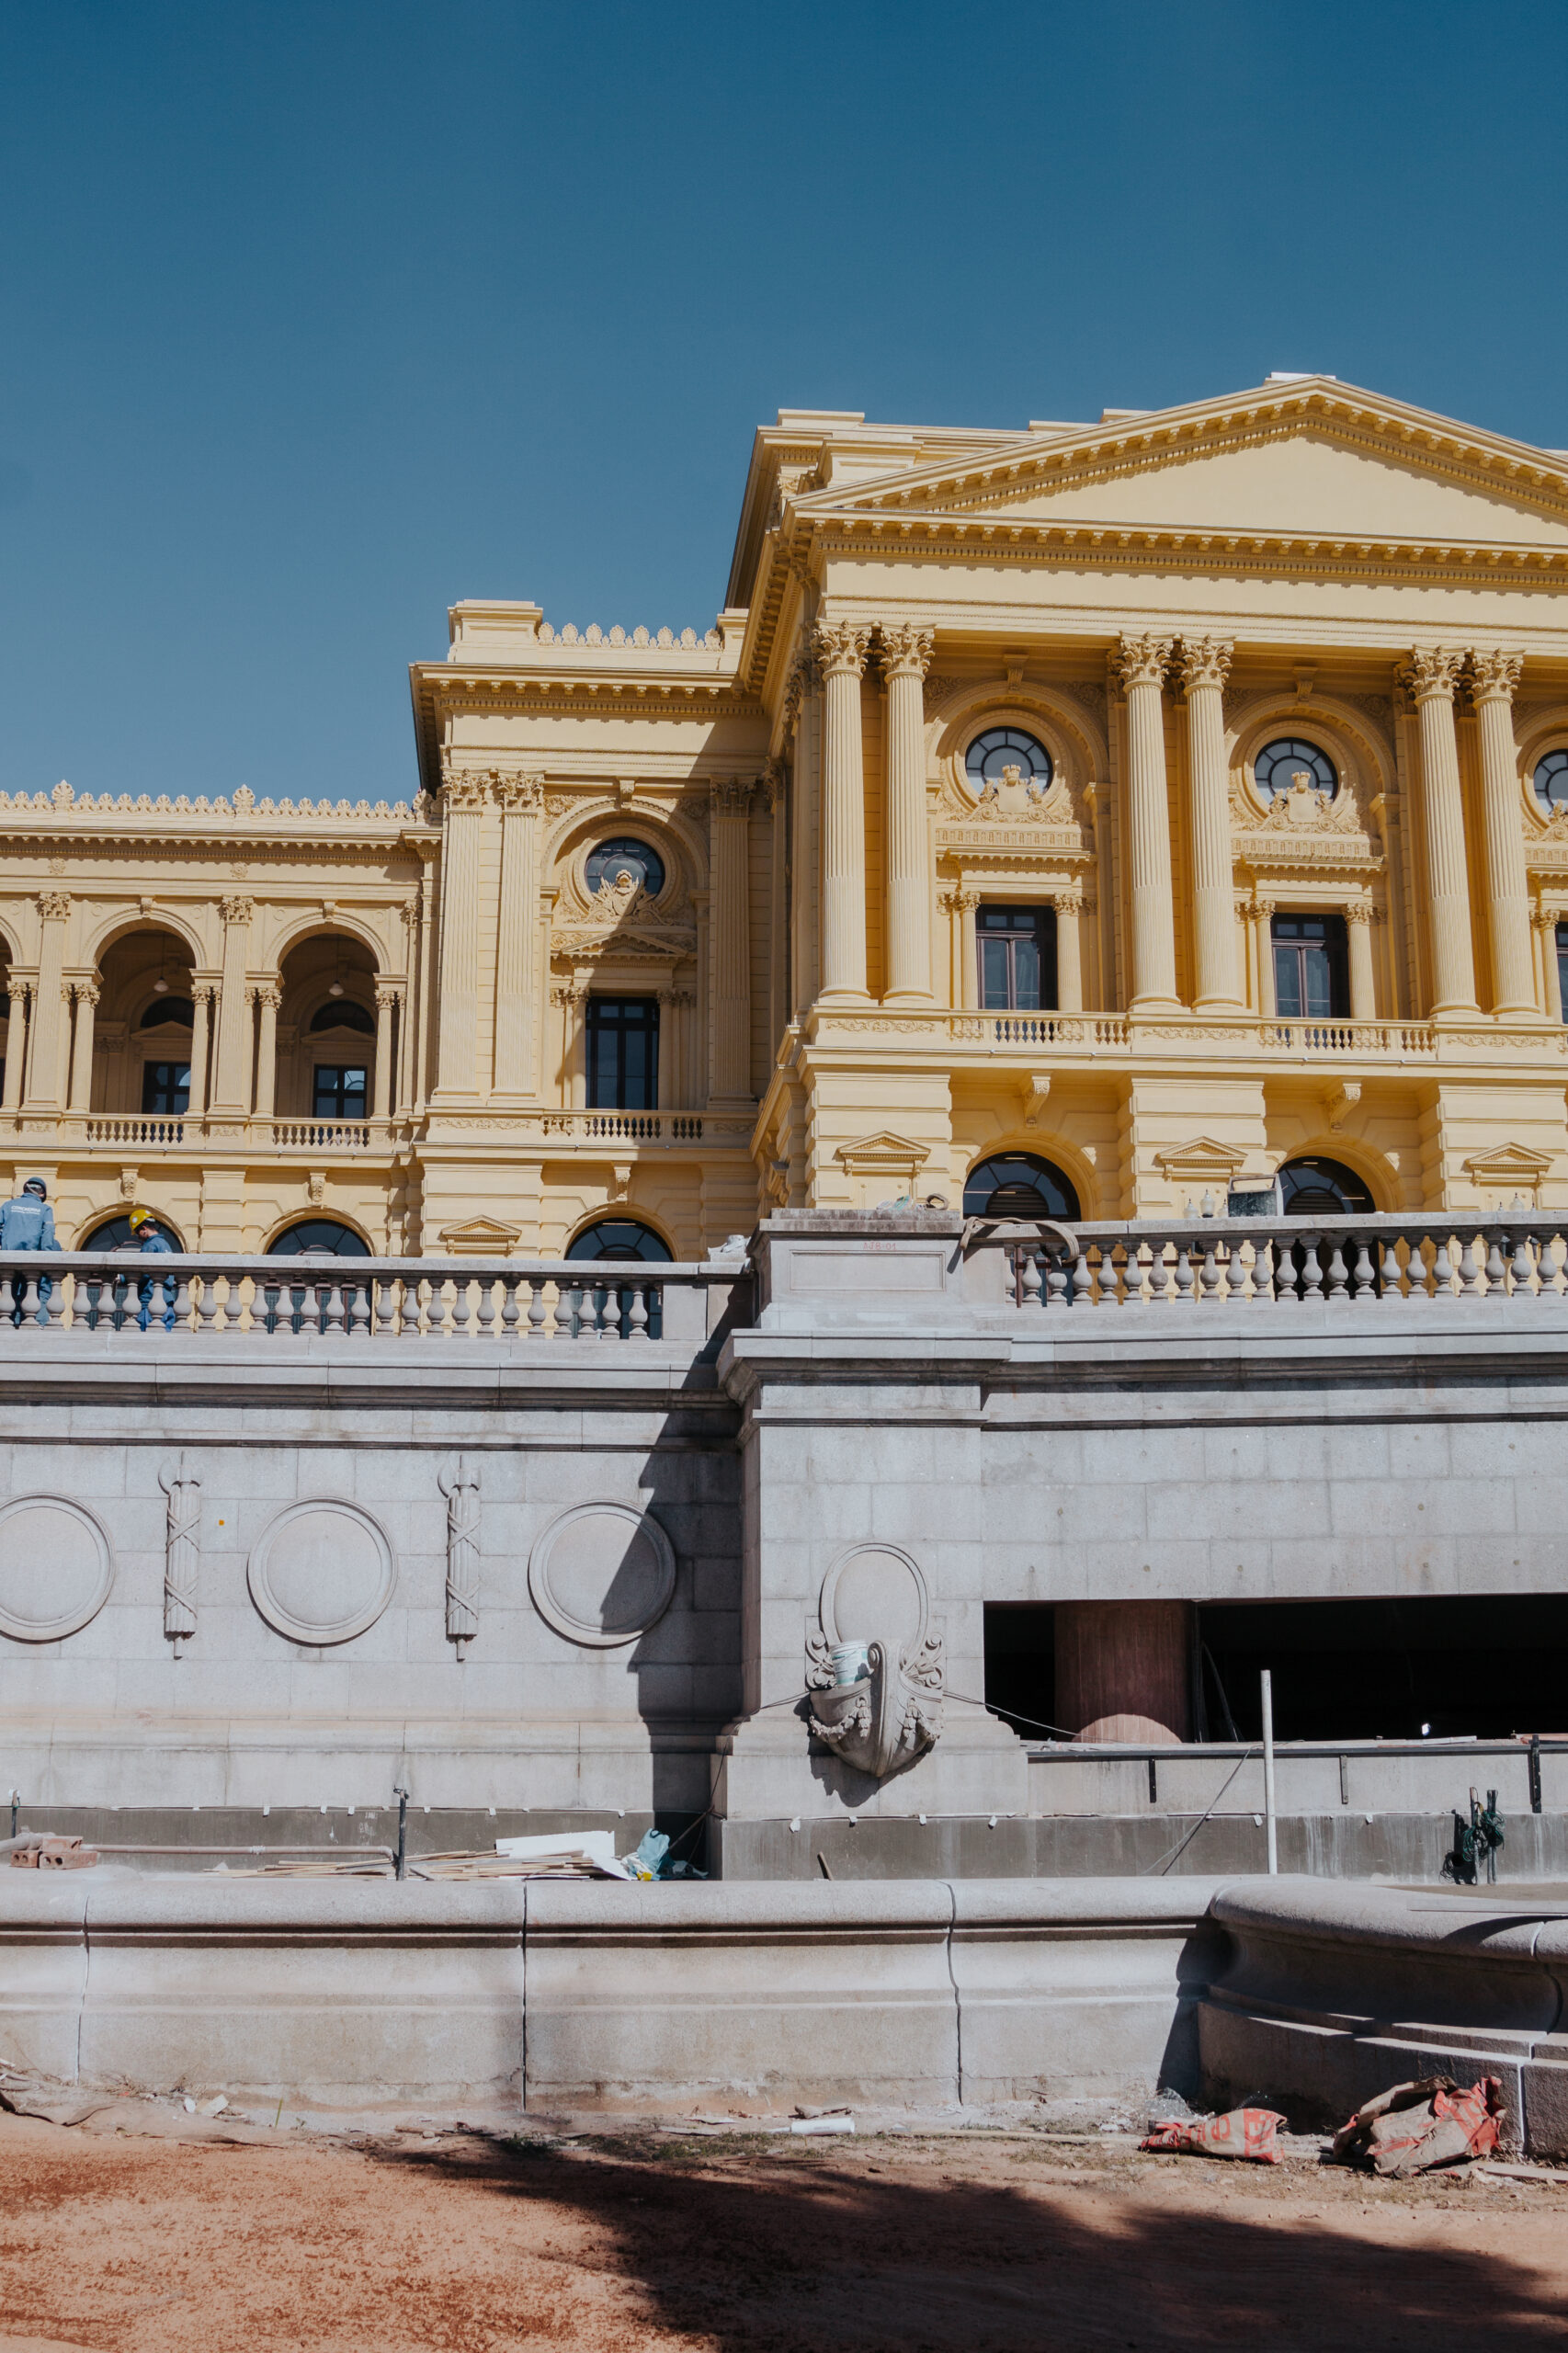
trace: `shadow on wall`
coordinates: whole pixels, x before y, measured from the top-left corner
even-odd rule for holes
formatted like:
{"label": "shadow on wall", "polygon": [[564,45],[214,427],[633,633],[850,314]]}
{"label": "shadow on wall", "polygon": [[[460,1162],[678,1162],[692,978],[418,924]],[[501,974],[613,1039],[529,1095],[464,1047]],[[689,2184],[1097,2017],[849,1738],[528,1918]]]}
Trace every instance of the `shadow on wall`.
{"label": "shadow on wall", "polygon": [[[464,2325],[510,2343],[531,2250],[563,2231],[572,2247],[567,2279],[551,2264],[551,2333],[597,2345],[597,2327],[627,2328],[627,2290],[642,2330],[724,2353],[819,2353],[827,2340],[867,2353],[1040,2353],[1040,2348],[1274,2345],[1300,2353],[1422,2344],[1451,2330],[1454,2313],[1483,2313],[1489,2349],[1558,2342],[1562,2283],[1460,2238],[1389,2247],[1357,2221],[1367,2194],[1361,2178],[1335,2176],[1310,2187],[1313,2204],[1278,2222],[1259,2211],[1267,2176],[1227,2213],[1194,2200],[1189,2178],[1182,2206],[1144,2169],[1111,2178],[1106,2201],[1029,2179],[1033,2165],[1082,2162],[1072,2149],[1001,2147],[959,2159],[967,2172],[1006,2168],[1014,2179],[918,2180],[908,2158],[868,2179],[870,2152],[808,2157],[773,2143],[749,2159],[732,2152],[717,2173],[712,2142],[609,2143],[600,2161],[503,2142],[472,2155],[371,2150],[368,2161],[426,2183],[449,2229],[457,2218],[448,2194],[459,2186],[492,2208],[488,2220],[467,2216],[491,2246],[510,2245],[505,2274],[466,2283]],[[1321,2210],[1344,2202],[1345,2224],[1336,2229]]]}

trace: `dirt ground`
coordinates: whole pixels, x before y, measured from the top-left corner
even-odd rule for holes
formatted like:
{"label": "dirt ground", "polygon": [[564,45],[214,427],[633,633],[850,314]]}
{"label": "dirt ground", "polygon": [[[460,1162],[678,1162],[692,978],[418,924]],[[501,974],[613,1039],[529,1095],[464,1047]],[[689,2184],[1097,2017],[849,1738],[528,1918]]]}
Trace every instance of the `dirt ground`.
{"label": "dirt ground", "polygon": [[829,2140],[635,2135],[550,2143],[451,2132],[347,2140],[288,2131],[246,2147],[93,2131],[0,2116],[0,2349],[85,2347],[101,2352],[477,2353],[562,2345],[577,2353],[1040,2353],[1214,2347],[1274,2348],[1562,2347],[1568,2337],[1568,2188],[1450,2177],[1396,2186],[1318,2166],[1309,2147],[1276,2169],[1139,2154],[1130,2137],[962,2132]]}

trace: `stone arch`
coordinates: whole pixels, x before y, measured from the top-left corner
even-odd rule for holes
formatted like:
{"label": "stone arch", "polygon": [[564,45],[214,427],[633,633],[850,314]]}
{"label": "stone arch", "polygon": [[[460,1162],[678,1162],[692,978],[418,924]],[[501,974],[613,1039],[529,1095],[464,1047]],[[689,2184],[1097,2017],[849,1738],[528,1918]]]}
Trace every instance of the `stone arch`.
{"label": "stone arch", "polygon": [[[967,1153],[961,1189],[965,1197],[977,1171],[992,1161],[1019,1158],[1044,1165],[1066,1183],[1076,1197],[1077,1210],[1069,1222],[1078,1222],[1087,1214],[1085,1204],[1093,1199],[1092,1189],[1087,1189],[1082,1176],[1085,1166],[1082,1154],[1074,1152],[1061,1138],[1041,1136],[1031,1131],[1021,1136],[1005,1136],[988,1141],[980,1150]],[[1044,1210],[1040,1214],[1069,1214]]]}
{"label": "stone arch", "polygon": [[326,1223],[339,1226],[363,1242],[367,1255],[377,1256],[376,1245],[358,1219],[335,1207],[328,1208],[308,1204],[303,1207],[298,1205],[278,1216],[264,1235],[261,1245],[261,1255],[272,1255],[280,1237],[293,1228],[314,1223]]}
{"label": "stone arch", "polygon": [[95,971],[99,970],[104,957],[123,939],[138,933],[165,931],[181,942],[189,952],[194,971],[210,971],[211,962],[208,940],[182,912],[159,906],[153,914],[127,913],[108,916],[85,945],[84,961]]}
{"label": "stone arch", "polygon": [[[627,1203],[607,1207],[602,1204],[585,1212],[575,1222],[566,1236],[562,1256],[569,1256],[574,1246],[597,1226],[620,1224],[640,1226],[659,1241],[669,1253],[671,1262],[678,1258],[678,1254],[661,1221],[640,1207]],[[585,1259],[584,1264],[597,1263]]]}
{"label": "stone arch", "polygon": [[1307,1133],[1293,1140],[1288,1147],[1268,1154],[1275,1174],[1290,1163],[1310,1158],[1339,1162],[1364,1184],[1371,1197],[1375,1214],[1399,1211],[1403,1188],[1397,1172],[1382,1154],[1361,1140],[1331,1131]]}
{"label": "stone arch", "polygon": [[1521,804],[1528,826],[1528,842],[1546,832],[1553,821],[1553,813],[1542,809],[1535,792],[1534,773],[1539,761],[1549,751],[1568,746],[1568,702],[1562,702],[1528,711],[1516,737],[1516,749]]}
{"label": "stone arch", "polygon": [[1297,736],[1321,744],[1335,767],[1342,793],[1347,794],[1363,831],[1372,831],[1371,801],[1393,786],[1395,767],[1392,745],[1353,705],[1331,695],[1314,695],[1305,708],[1292,690],[1284,688],[1277,694],[1252,695],[1226,723],[1225,736],[1233,801],[1244,825],[1262,825],[1267,819],[1267,805],[1259,797],[1252,780],[1252,761],[1256,753],[1276,735]]}
{"label": "stone arch", "polygon": [[665,867],[665,888],[655,906],[668,910],[691,892],[707,888],[709,869],[706,838],[681,809],[629,806],[606,796],[591,802],[575,803],[545,836],[542,870],[553,880],[571,881],[573,900],[587,901],[576,879],[576,866],[597,840],[643,833],[661,854]]}
{"label": "stone arch", "polygon": [[1104,782],[1110,771],[1105,734],[1072,696],[1047,687],[992,681],[976,683],[949,696],[926,726],[927,767],[937,767],[952,804],[968,810],[975,801],[964,770],[964,753],[973,735],[987,726],[1014,725],[1037,734],[1051,754],[1054,768],[1065,785],[1074,816],[1083,822],[1088,788]]}
{"label": "stone arch", "polygon": [[330,919],[302,912],[294,917],[283,916],[284,926],[274,938],[271,951],[274,969],[280,974],[284,960],[312,936],[330,938],[344,935],[365,948],[371,956],[376,978],[381,978],[393,969],[386,940],[365,918],[340,908]]}

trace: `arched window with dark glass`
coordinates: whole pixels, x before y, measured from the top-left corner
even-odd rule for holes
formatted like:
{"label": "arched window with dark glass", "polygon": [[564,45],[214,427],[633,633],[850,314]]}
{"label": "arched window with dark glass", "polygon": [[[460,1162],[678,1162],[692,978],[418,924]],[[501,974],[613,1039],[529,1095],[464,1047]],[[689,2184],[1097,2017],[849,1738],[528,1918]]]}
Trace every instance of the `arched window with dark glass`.
{"label": "arched window with dark glass", "polygon": [[341,1222],[328,1218],[314,1218],[297,1221],[279,1233],[267,1246],[267,1256],[326,1257],[366,1257],[371,1255],[368,1245],[358,1233]]}
{"label": "arched window with dark glass", "polygon": [[1568,746],[1559,746],[1547,751],[1537,762],[1533,775],[1534,789],[1540,804],[1549,812],[1568,804]]}
{"label": "arched window with dark glass", "polygon": [[657,853],[646,843],[634,837],[618,837],[597,846],[588,855],[585,866],[585,879],[590,893],[597,893],[605,883],[614,886],[625,873],[640,885],[649,900],[656,900],[665,889],[665,869]]}
{"label": "arched window with dark glass", "polygon": [[1048,748],[1031,734],[1013,727],[995,727],[977,735],[969,745],[964,758],[969,785],[979,794],[1002,782],[1007,767],[1017,769],[1020,781],[1032,783],[1042,791],[1050,785],[1054,768]]}
{"label": "arched window with dark glass", "polygon": [[1276,1007],[1278,1017],[1323,1020],[1349,1018],[1349,1000],[1346,926],[1344,915],[1336,914],[1273,915],[1271,926]]}
{"label": "arched window with dark glass", "polygon": [[194,1027],[194,1003],[190,998],[171,995],[154,995],[142,1014],[137,1026],[140,1030],[150,1030],[167,1026],[178,1027],[187,1030]]}
{"label": "arched window with dark glass", "polygon": [[1000,1219],[1036,1219],[1044,1217],[1069,1222],[1078,1221],[1082,1211],[1073,1182],[1058,1166],[1040,1156],[1021,1151],[993,1155],[977,1164],[966,1180],[963,1197],[964,1216]]}
{"label": "arched window with dark glass", "polygon": [[[138,1229],[132,1227],[129,1211],[97,1222],[75,1246],[84,1250],[140,1253]],[[156,1223],[176,1252],[183,1252],[187,1246],[178,1230],[159,1211],[155,1216]]]}
{"label": "arched window with dark glass", "polygon": [[374,1036],[376,1025],[373,1016],[365,1006],[346,996],[335,1000],[329,997],[312,1017],[308,1026],[311,1033],[336,1030],[346,1030]]}
{"label": "arched window with dark glass", "polygon": [[[646,1337],[656,1340],[663,1336],[663,1292],[656,1283],[615,1285],[606,1279],[570,1296],[569,1312],[574,1337],[585,1325],[600,1332],[618,1330],[623,1339],[633,1336],[634,1310],[639,1290],[646,1318]],[[626,1217],[598,1220],[577,1234],[565,1253],[569,1261],[606,1265],[617,1263],[672,1264],[672,1254],[660,1235],[642,1221]]]}
{"label": "arched window with dark glass", "polygon": [[1338,775],[1333,762],[1319,746],[1304,739],[1287,738],[1271,741],[1256,755],[1253,761],[1254,780],[1260,798],[1269,802],[1279,793],[1290,789],[1296,775],[1304,775],[1312,790],[1333,798],[1338,790]]}
{"label": "arched window with dark glass", "polygon": [[975,915],[981,1006],[986,1009],[1053,1009],[1057,1002],[1057,959],[1056,915],[1054,907],[981,904]]}
{"label": "arched window with dark glass", "polygon": [[1289,1159],[1278,1170],[1283,1216],[1301,1219],[1371,1215],[1376,1210],[1369,1189],[1353,1169],[1332,1158],[1312,1155]]}

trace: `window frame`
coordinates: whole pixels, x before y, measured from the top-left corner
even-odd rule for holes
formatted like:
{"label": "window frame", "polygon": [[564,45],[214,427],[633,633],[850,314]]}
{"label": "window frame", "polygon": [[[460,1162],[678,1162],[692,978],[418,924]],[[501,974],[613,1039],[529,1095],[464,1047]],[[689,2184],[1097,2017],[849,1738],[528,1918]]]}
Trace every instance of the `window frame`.
{"label": "window frame", "polygon": [[[1307,909],[1273,911],[1269,922],[1269,950],[1276,1017],[1283,1020],[1321,1021],[1346,1021],[1351,1019],[1348,959],[1348,926],[1342,910]],[[1324,1012],[1306,1008],[1306,955],[1315,946],[1321,946],[1329,963],[1329,1008]],[[1280,981],[1280,952],[1295,955],[1300,979],[1301,1008],[1292,1011],[1284,1005]],[[1324,941],[1279,939],[1277,927],[1281,924],[1322,923],[1326,930]]]}
{"label": "window frame", "polygon": [[[370,1089],[370,1063],[368,1057],[361,1062],[329,1063],[312,1062],[311,1093],[312,1107],[311,1120],[315,1122],[343,1123],[362,1122],[369,1117]],[[329,1071],[337,1074],[338,1083],[331,1091],[335,1095],[338,1108],[321,1108],[322,1077]],[[346,1097],[352,1093],[358,1096],[365,1108],[357,1111],[341,1108]],[[358,1089],[349,1089],[341,1083],[348,1074],[357,1072],[362,1083]]]}
{"label": "window frame", "polygon": [[[591,992],[585,1011],[585,1100],[588,1109],[653,1112],[659,1108],[660,1077],[661,1009],[658,996],[639,993],[617,994]],[[633,1036],[645,1039],[647,1050],[642,1086],[643,1100],[628,1101],[627,1043]],[[617,1050],[608,1096],[601,1093],[602,1063],[601,1042],[613,1040]],[[608,1017],[611,1008],[641,1008],[644,1017],[640,1023],[610,1020]]]}
{"label": "window frame", "polygon": [[[191,1074],[191,1059],[145,1057],[142,1064],[141,1115],[145,1118],[183,1118],[188,1114]],[[176,1104],[162,1105],[150,1102],[149,1097],[153,1091],[153,1074],[156,1071],[181,1071],[185,1073],[183,1087],[177,1080],[165,1090],[172,1097],[183,1095],[184,1100]]]}
{"label": "window frame", "polygon": [[[975,914],[976,1002],[980,1010],[991,1012],[1052,1012],[1060,1009],[1058,912],[1050,902],[983,901]],[[1018,1002],[1016,942],[1022,933],[985,928],[986,915],[1027,918],[1032,926],[1039,957],[1039,983],[1036,1002],[1029,1004]],[[987,992],[985,945],[999,942],[1006,946],[1006,1000],[1000,1002],[989,1001]]]}

